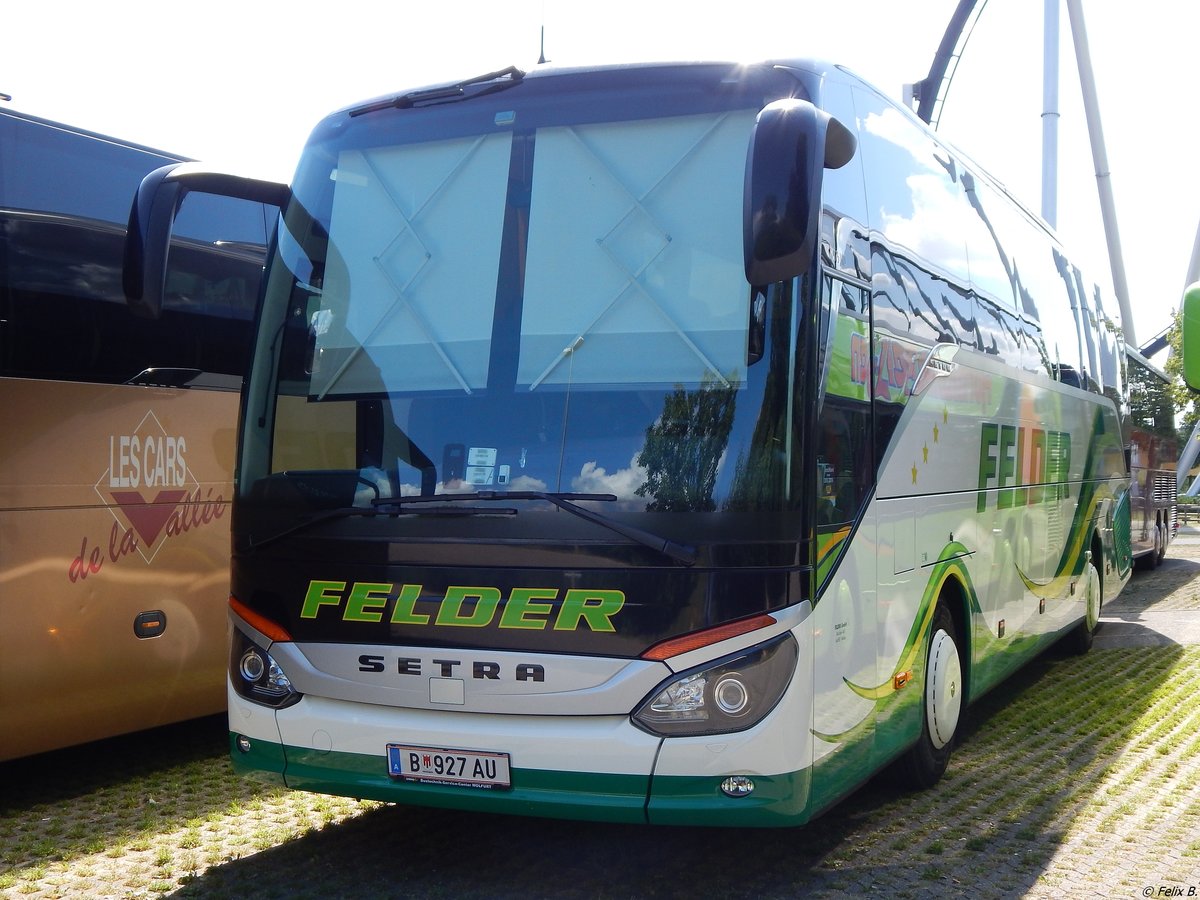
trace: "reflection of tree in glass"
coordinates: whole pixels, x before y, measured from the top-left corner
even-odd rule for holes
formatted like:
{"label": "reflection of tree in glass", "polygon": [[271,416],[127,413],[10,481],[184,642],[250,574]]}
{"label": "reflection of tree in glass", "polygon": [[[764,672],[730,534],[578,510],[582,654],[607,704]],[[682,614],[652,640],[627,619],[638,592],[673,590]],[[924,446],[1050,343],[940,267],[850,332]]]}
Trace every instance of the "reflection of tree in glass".
{"label": "reflection of tree in glass", "polygon": [[[715,509],[713,497],[719,464],[728,442],[733,421],[736,401],[733,388],[717,387],[713,378],[706,376],[700,388],[692,392],[678,386],[665,400],[663,411],[655,424],[647,428],[645,444],[637,458],[637,464],[647,469],[647,479],[635,492],[640,496],[653,498],[646,508],[651,511],[711,511]],[[732,375],[727,382],[734,383]]]}
{"label": "reflection of tree in glass", "polygon": [[1127,381],[1130,406],[1130,417],[1133,425],[1157,435],[1175,441],[1179,435],[1175,425],[1176,410],[1170,384],[1136,360],[1128,358]]}
{"label": "reflection of tree in glass", "polygon": [[1200,404],[1196,404],[1196,397],[1183,381],[1182,330],[1181,314],[1178,310],[1173,313],[1173,319],[1168,334],[1170,352],[1164,365],[1165,370],[1170,378],[1170,385],[1168,392],[1171,401],[1177,409],[1181,422],[1178,436],[1182,440],[1191,433],[1200,415]]}

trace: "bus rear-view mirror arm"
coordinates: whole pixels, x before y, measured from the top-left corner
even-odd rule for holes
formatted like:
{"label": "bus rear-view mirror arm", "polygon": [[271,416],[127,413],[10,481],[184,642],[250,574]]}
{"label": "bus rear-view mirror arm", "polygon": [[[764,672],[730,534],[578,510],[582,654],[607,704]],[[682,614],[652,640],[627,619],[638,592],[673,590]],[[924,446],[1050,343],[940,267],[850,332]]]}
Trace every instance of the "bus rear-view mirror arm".
{"label": "bus rear-view mirror arm", "polygon": [[857,139],[841,122],[802,99],[784,99],[767,104],[758,115],[748,151],[744,190],[743,231],[746,278],[750,284],[759,286],[787,280],[807,272],[813,261],[819,229],[823,170],[843,167],[854,155]]}
{"label": "bus rear-view mirror arm", "polygon": [[136,313],[156,320],[161,315],[165,290],[168,255],[175,217],[186,195],[192,191],[273,205],[282,209],[290,197],[290,188],[284,184],[201,169],[189,162],[161,167],[146,175],[137,191],[131,208],[124,254],[123,287],[128,305]]}

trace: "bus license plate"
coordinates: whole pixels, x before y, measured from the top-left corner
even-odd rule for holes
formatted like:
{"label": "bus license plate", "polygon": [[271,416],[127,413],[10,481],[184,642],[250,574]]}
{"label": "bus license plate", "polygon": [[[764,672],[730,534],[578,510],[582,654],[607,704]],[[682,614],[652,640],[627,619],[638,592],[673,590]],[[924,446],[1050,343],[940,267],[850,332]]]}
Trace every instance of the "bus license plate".
{"label": "bus license plate", "polygon": [[399,780],[434,784],[455,785],[487,789],[506,789],[511,787],[510,764],[509,754],[492,752],[435,748],[397,744],[387,744],[388,775]]}

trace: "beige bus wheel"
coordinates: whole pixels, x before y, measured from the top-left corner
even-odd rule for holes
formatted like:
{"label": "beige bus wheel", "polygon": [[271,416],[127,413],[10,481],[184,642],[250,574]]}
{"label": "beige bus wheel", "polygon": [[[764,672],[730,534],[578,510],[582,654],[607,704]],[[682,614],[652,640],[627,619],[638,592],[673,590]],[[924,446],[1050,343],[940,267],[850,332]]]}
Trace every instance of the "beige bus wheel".
{"label": "beige bus wheel", "polygon": [[949,629],[937,628],[931,640],[925,686],[925,709],[930,741],[935,749],[940,750],[946,747],[952,742],[957,730],[962,704],[962,668],[958,650],[952,631],[954,625],[951,621]]}
{"label": "beige bus wheel", "polygon": [[1085,594],[1085,616],[1070,634],[1070,650],[1081,655],[1087,653],[1092,646],[1095,632],[1098,627],[1102,603],[1103,587],[1095,545],[1088,556],[1083,578]]}
{"label": "beige bus wheel", "polygon": [[960,722],[965,688],[959,639],[953,618],[944,602],[940,602],[935,612],[929,640],[923,686],[921,733],[917,743],[900,759],[899,772],[903,781],[913,787],[928,788],[937,782],[946,770]]}

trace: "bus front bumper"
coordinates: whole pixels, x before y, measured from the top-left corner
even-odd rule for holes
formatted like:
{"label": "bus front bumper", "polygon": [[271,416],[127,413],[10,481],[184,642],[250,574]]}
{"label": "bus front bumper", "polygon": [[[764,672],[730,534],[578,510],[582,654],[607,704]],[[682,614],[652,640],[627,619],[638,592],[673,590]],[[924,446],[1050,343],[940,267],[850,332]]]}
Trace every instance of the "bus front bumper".
{"label": "bus front bumper", "polygon": [[[810,768],[780,767],[779,741],[764,741],[755,731],[715,738],[660,738],[636,728],[626,716],[529,716],[469,714],[336,702],[308,696],[292,707],[277,711],[249,702],[229,690],[230,754],[236,772],[296,789],[364,799],[461,810],[634,824],[745,826],[797,825],[806,821]],[[511,783],[503,788],[403,780],[389,772],[388,744],[428,748],[430,752],[505,755]],[[729,775],[747,776],[754,785],[750,794],[731,796],[721,789]]]}

